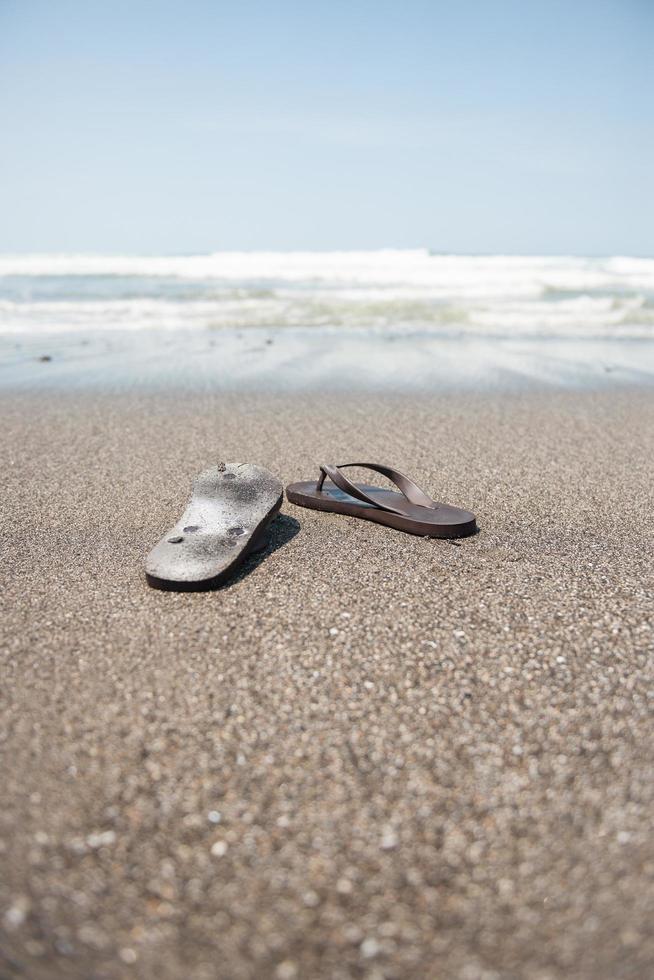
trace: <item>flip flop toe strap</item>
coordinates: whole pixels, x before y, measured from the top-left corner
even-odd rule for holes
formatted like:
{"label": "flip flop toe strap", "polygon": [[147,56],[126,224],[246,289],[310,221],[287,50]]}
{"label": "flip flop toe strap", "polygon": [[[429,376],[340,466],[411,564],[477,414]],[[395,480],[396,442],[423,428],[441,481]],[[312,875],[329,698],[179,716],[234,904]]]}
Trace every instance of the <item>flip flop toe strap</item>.
{"label": "flip flop toe strap", "polygon": [[382,464],[368,463],[350,463],[337,466],[330,464],[321,464],[320,469],[321,473],[316,487],[317,491],[321,491],[324,483],[325,477],[329,477],[332,482],[345,493],[364,502],[372,505],[378,509],[405,516],[405,510],[380,502],[369,495],[345,476],[340,470],[350,467],[360,467],[369,469],[379,473],[391,480],[398,488],[409,503],[435,510],[435,503],[411,480],[403,474],[391,467]]}

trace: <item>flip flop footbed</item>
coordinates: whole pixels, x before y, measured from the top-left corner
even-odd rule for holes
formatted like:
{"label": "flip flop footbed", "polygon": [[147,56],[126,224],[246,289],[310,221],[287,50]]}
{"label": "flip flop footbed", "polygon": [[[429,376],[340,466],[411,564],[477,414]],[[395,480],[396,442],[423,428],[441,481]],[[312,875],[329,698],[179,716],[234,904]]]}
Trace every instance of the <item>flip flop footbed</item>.
{"label": "flip flop footbed", "polygon": [[[407,533],[440,538],[464,537],[474,533],[477,529],[475,514],[468,511],[442,503],[435,502],[434,509],[412,504],[401,493],[365,484],[355,484],[359,489],[375,500],[379,506],[355,499],[331,483],[324,483],[321,490],[317,490],[316,481],[304,481],[289,485],[286,489],[287,499],[291,502],[307,508],[342,514],[372,521]],[[385,505],[404,511],[400,514],[381,509]]]}
{"label": "flip flop footbed", "polygon": [[214,466],[201,473],[194,482],[191,497],[183,514],[174,526],[170,528],[148,555],[146,562],[146,578],[153,587],[180,591],[212,588],[224,581],[248,555],[265,547],[268,526],[279,510],[283,496],[282,483],[264,468],[248,463],[227,463]]}

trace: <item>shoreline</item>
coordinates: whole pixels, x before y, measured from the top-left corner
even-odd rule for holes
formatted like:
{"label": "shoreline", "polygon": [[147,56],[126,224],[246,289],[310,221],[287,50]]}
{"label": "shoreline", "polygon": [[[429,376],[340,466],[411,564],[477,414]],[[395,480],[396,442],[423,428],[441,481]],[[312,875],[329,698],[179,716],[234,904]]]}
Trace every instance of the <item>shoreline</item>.
{"label": "shoreline", "polygon": [[[649,974],[654,963],[651,929],[651,717],[647,706],[654,614],[651,460],[654,456],[654,397],[650,387],[429,392],[378,389],[266,391],[262,386],[220,390],[211,383],[189,390],[132,385],[4,390],[0,395],[6,472],[4,502],[3,800],[0,951],[10,976],[159,980],[278,977],[456,976],[604,980]],[[215,458],[257,460],[288,481],[311,478],[319,462],[367,457],[393,463],[442,499],[476,511],[481,533],[459,542],[427,541],[371,524],[283,505],[270,548],[215,594],[173,594],[148,589],[142,557],[184,506],[192,476]]]}
{"label": "shoreline", "polygon": [[111,331],[0,335],[0,390],[74,387],[78,389],[139,387],[220,390],[253,389],[300,392],[318,388],[423,391],[482,389],[489,392],[536,387],[570,389],[654,384],[654,343],[647,339],[588,336],[487,335],[427,330],[369,330],[350,328],[251,328],[244,329]]}

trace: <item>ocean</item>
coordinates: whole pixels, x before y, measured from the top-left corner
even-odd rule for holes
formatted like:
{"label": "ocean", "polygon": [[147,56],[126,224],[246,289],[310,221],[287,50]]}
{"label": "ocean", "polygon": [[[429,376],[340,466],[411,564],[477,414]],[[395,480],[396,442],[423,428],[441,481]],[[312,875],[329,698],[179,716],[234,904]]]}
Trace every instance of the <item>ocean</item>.
{"label": "ocean", "polygon": [[654,259],[621,257],[467,256],[433,254],[424,249],[359,252],[223,252],[204,255],[172,256],[0,255],[0,334],[198,329],[299,327],[407,331],[478,336],[605,337],[641,339],[654,338]]}
{"label": "ocean", "polygon": [[654,383],[654,259],[440,255],[424,250],[385,250],[370,252],[261,252],[174,256],[0,255],[0,386],[57,384],[67,386],[108,384],[261,387],[349,387],[368,384],[398,387],[497,386],[538,383],[574,386],[613,383]]}

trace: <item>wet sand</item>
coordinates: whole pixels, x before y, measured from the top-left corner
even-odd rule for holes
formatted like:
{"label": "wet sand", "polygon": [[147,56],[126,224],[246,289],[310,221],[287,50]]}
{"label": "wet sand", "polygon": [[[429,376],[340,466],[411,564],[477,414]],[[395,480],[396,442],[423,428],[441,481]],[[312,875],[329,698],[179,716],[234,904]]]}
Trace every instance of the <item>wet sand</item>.
{"label": "wet sand", "polygon": [[451,331],[388,326],[376,329],[332,327],[253,327],[245,329],[147,330],[107,330],[54,333],[0,334],[0,389],[23,390],[46,387],[90,392],[109,386],[156,390],[164,386],[196,392],[199,388],[237,392],[256,389],[283,394],[308,394],[319,388],[341,395],[365,387],[415,394],[521,390],[538,386],[573,389],[627,386],[654,387],[654,345],[646,335],[629,337],[590,335],[570,329],[562,336],[549,336],[538,332],[468,333],[453,323]]}
{"label": "wet sand", "polygon": [[[436,396],[385,393],[168,393],[23,392],[0,397],[3,472],[2,623],[1,975],[5,977],[186,980],[258,978],[460,978],[464,980],[645,978],[654,971],[651,676],[654,613],[653,534],[654,396],[651,389]],[[193,474],[219,459],[257,461],[288,482],[315,474],[317,463],[363,457],[391,462],[438,496],[476,511],[481,534],[458,543],[423,540],[354,520],[302,510],[285,503],[267,554],[250,562],[227,587],[210,594],[161,594],[146,587],[143,555],[182,510]]]}

